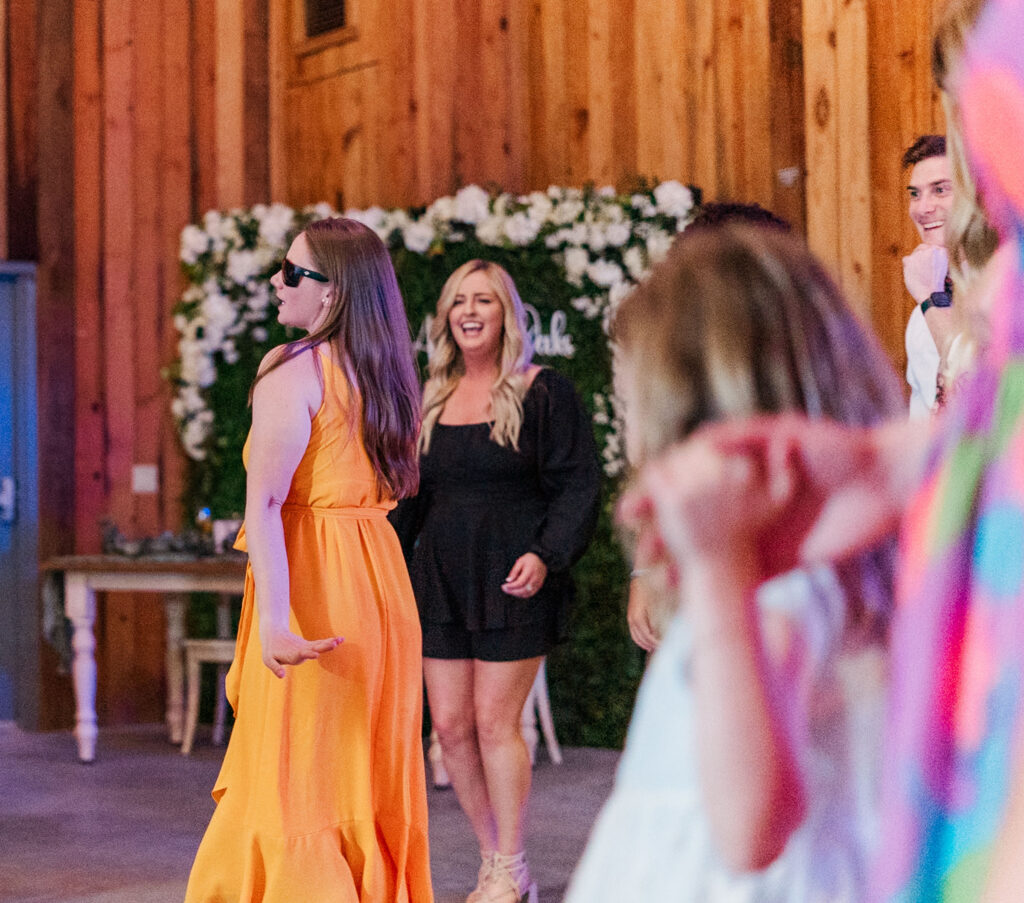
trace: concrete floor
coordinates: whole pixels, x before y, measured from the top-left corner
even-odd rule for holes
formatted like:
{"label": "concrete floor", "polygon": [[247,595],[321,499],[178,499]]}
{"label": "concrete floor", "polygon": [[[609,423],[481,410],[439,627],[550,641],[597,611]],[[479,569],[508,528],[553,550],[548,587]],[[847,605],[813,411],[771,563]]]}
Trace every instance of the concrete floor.
{"label": "concrete floor", "polygon": [[[202,733],[191,757],[186,758],[166,742],[160,726],[101,730],[96,763],[84,766],[76,761],[74,741],[69,733],[31,734],[0,722],[0,902],[9,903],[181,903],[191,861],[213,807],[210,791],[224,750],[210,746]],[[565,763],[557,767],[548,761],[541,746],[534,775],[527,848],[541,903],[561,901],[566,884],[599,808],[610,789],[618,753],[610,750],[565,749]],[[432,869],[437,903],[462,903],[475,881],[479,852],[451,790],[429,790]]]}

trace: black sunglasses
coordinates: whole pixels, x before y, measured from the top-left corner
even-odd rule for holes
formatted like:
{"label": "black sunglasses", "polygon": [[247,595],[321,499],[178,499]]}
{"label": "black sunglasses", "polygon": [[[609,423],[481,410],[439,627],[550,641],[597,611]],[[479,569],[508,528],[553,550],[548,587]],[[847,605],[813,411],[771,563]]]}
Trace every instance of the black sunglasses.
{"label": "black sunglasses", "polygon": [[289,287],[297,287],[304,276],[325,283],[329,282],[329,278],[322,274],[296,265],[285,257],[281,267],[282,276],[284,284]]}

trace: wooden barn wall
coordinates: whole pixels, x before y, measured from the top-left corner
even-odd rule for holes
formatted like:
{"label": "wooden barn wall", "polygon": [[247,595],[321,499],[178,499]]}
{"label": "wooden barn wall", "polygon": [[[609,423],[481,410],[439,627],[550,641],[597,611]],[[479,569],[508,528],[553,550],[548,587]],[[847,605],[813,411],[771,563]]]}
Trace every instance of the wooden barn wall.
{"label": "wooden barn wall", "polygon": [[[794,222],[833,269],[902,365],[902,330],[911,305],[902,288],[899,258],[916,244],[906,211],[899,154],[918,132],[942,129],[941,113],[930,82],[929,39],[938,0],[684,0],[347,0],[348,26],[340,33],[310,40],[302,33],[303,0],[0,0],[7,78],[3,87],[0,180],[0,254],[22,249],[48,267],[40,280],[40,391],[47,394],[41,507],[54,513],[40,540],[45,552],[96,551],[101,517],[111,517],[125,533],[141,535],[179,527],[183,464],[168,411],[170,394],[159,373],[175,353],[170,314],[182,288],[176,259],[180,229],[209,209],[278,199],[295,205],[324,200],[339,206],[422,204],[471,182],[519,191],[559,184],[627,184],[637,176],[698,184],[708,197],[760,202]],[[106,721],[161,718],[162,614],[150,598],[111,595],[100,631],[101,712]],[[66,722],[71,700],[49,669],[43,722]],[[161,479],[158,494],[132,492],[133,467],[156,464]]]}

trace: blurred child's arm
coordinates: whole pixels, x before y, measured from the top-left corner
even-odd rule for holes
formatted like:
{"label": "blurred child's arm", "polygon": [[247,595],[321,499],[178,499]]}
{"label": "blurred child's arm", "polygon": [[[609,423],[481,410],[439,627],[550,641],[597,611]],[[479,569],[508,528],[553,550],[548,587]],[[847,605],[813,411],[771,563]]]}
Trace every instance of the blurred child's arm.
{"label": "blurred child's arm", "polygon": [[804,790],[779,701],[772,698],[754,595],[764,576],[758,545],[761,533],[791,501],[794,473],[784,469],[771,474],[758,462],[742,455],[724,456],[709,439],[697,435],[646,467],[643,476],[644,500],[629,499],[627,512],[646,520],[648,535],[655,525],[659,544],[678,576],[680,596],[693,632],[692,680],[698,724],[695,729],[706,809],[719,854],[739,872],[766,867],[777,857],[805,815]]}

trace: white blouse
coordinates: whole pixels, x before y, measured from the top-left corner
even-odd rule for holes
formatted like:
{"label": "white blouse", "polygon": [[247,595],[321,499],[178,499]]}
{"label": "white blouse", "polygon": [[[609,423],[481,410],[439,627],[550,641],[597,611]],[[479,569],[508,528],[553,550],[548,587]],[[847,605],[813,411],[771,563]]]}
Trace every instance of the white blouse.
{"label": "white blouse", "polygon": [[811,572],[795,571],[769,582],[758,593],[760,608],[786,612],[801,632],[803,655],[795,682],[779,691],[806,788],[807,816],[773,864],[761,872],[739,874],[730,870],[717,855],[703,806],[698,769],[693,695],[687,677],[692,638],[685,616],[676,615],[651,661],[641,687],[612,794],[601,812],[569,888],[565,903],[620,903],[625,900],[706,903],[860,903],[864,898],[866,857],[875,835],[874,817],[882,732],[881,653],[848,655],[842,651],[846,608],[841,588],[832,571],[822,567]]}

